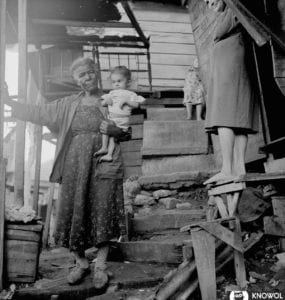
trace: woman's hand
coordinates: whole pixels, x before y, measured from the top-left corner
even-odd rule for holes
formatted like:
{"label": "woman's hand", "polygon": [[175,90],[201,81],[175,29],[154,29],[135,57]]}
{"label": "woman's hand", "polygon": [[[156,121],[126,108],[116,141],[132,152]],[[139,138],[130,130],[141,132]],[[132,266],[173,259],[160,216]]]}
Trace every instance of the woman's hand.
{"label": "woman's hand", "polygon": [[100,132],[103,134],[110,136],[116,137],[121,134],[121,129],[118,127],[116,125],[113,121],[107,120],[103,120],[100,126]]}
{"label": "woman's hand", "polygon": [[124,131],[120,128],[116,126],[116,125],[113,121],[107,120],[102,121],[102,122],[100,126],[100,132],[103,134],[111,136],[119,140],[120,141],[127,141],[131,139],[131,136],[132,132],[131,127],[126,131]]}

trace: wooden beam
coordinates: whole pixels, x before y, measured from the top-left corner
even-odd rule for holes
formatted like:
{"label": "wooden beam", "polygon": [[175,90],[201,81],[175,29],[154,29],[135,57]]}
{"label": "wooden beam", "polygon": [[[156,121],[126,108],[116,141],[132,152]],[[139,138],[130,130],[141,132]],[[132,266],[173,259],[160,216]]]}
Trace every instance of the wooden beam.
{"label": "wooden beam", "polygon": [[[6,180],[6,162],[7,161],[2,158],[0,160],[0,179],[1,177],[0,186],[0,291],[2,291],[3,287],[3,274],[4,254],[4,230],[5,210],[5,192],[6,184],[5,186]],[[3,12],[2,8],[4,7],[5,8],[4,12],[6,12],[5,4],[2,3],[7,1],[6,0],[2,0],[1,3],[1,12]]]}
{"label": "wooden beam", "polygon": [[147,48],[150,46],[149,41],[145,36],[131,9],[127,1],[121,1],[121,3],[126,13],[134,27],[141,39]]}
{"label": "wooden beam", "polygon": [[206,231],[199,228],[194,228],[196,229],[191,230],[191,234],[192,238],[196,264],[199,282],[200,289],[203,300],[217,300],[216,281],[215,258],[215,238],[210,234]]}
{"label": "wooden beam", "polygon": [[[18,93],[20,102],[26,102],[27,84],[27,0],[18,0],[18,31],[19,53],[19,62],[18,85]],[[22,205],[24,204],[24,175],[25,153],[25,122],[21,121],[17,121],[16,130],[16,138],[15,161],[15,177],[14,181],[15,189],[15,200],[17,204]]]}
{"label": "wooden beam", "polygon": [[99,28],[103,27],[108,28],[133,28],[132,24],[131,23],[123,22],[93,22],[87,21],[89,22],[79,21],[69,20],[49,19],[45,19],[33,18],[32,21],[33,24],[49,25],[56,26],[64,26],[85,27],[94,27]]}
{"label": "wooden beam", "polygon": [[55,188],[55,183],[50,183],[48,195],[47,212],[44,227],[42,242],[43,242],[43,247],[46,248],[48,244],[48,238],[49,234],[51,217],[52,213],[53,200]]}
{"label": "wooden beam", "polygon": [[216,224],[212,222],[209,223],[208,222],[202,223],[199,226],[208,232],[226,243],[243,254],[244,251],[241,238],[237,233],[233,232],[219,224]]}
{"label": "wooden beam", "polygon": [[[36,151],[35,172],[34,178],[33,199],[33,208],[35,211],[37,215],[38,212],[38,202],[39,198],[40,182],[41,162],[42,144],[42,126],[38,125],[36,125],[35,139],[36,147]],[[38,94],[40,98],[40,103],[44,102],[43,101],[41,94],[43,80],[42,75],[43,77],[42,60],[42,54],[40,49],[38,52],[38,71],[39,81]]]}
{"label": "wooden beam", "polygon": [[5,83],[5,62],[6,40],[6,0],[0,2],[0,12],[1,13],[0,18],[0,31],[1,29],[0,36],[0,159],[4,158],[3,157],[3,141],[4,135],[3,137],[4,131],[4,98],[6,95],[5,88],[6,90]]}

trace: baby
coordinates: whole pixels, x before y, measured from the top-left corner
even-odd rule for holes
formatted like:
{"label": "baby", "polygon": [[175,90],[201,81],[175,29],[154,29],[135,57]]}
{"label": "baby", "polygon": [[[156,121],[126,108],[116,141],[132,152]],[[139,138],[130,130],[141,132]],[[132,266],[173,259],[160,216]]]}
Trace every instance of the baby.
{"label": "baby", "polygon": [[[111,72],[111,81],[113,90],[108,94],[102,95],[102,106],[108,106],[108,118],[113,121],[114,121],[117,126],[127,131],[129,126],[129,119],[131,112],[133,108],[138,108],[140,104],[146,100],[141,96],[139,96],[135,93],[131,91],[127,90],[131,82],[131,71],[124,66],[116,66]],[[103,134],[102,139],[102,146],[100,150],[95,153],[95,155],[99,155],[104,154],[100,159],[100,161],[112,161],[112,157],[115,146],[114,138]]]}
{"label": "baby", "polygon": [[183,103],[186,107],[187,117],[187,119],[191,119],[192,115],[192,110],[194,104],[196,107],[196,120],[200,120],[203,118],[201,117],[202,111],[202,106],[204,102],[204,89],[201,81],[198,74],[198,61],[196,58],[193,63],[193,67],[190,67],[186,76],[185,80],[185,84],[183,89],[184,93],[184,98]]}

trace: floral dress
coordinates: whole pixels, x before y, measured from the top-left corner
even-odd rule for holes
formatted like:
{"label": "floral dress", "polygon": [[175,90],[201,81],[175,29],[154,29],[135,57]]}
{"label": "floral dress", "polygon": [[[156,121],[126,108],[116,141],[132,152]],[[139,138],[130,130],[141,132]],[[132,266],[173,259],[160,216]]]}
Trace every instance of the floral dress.
{"label": "floral dress", "polygon": [[202,83],[196,70],[192,67],[190,67],[186,76],[183,90],[184,92],[184,96],[183,103],[185,106],[188,102],[189,103],[193,105],[203,104],[204,102],[204,89]]}
{"label": "floral dress", "polygon": [[68,248],[72,251],[76,251],[82,255],[85,249],[108,241],[119,236],[121,234],[125,234],[124,215],[123,192],[122,188],[123,168],[119,146],[115,149],[112,162],[105,162],[99,163],[97,158],[93,154],[101,148],[101,136],[99,129],[103,116],[99,108],[95,105],[90,106],[80,104],[77,109],[72,123],[71,130],[72,139],[64,162],[61,190],[57,210],[57,215],[55,235],[55,242],[60,245]]}

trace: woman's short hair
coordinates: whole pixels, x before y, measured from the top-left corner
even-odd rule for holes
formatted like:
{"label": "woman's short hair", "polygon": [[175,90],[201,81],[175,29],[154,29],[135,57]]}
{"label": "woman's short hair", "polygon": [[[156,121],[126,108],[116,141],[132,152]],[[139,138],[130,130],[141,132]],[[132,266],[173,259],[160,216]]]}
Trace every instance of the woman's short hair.
{"label": "woman's short hair", "polygon": [[111,71],[111,75],[114,74],[119,74],[123,75],[126,79],[130,81],[131,79],[131,71],[125,66],[118,66],[114,67]]}
{"label": "woman's short hair", "polygon": [[81,66],[88,66],[93,67],[95,71],[98,71],[98,68],[96,64],[93,59],[92,59],[88,57],[80,57],[73,61],[73,62],[70,67],[70,71],[72,75],[76,69]]}

